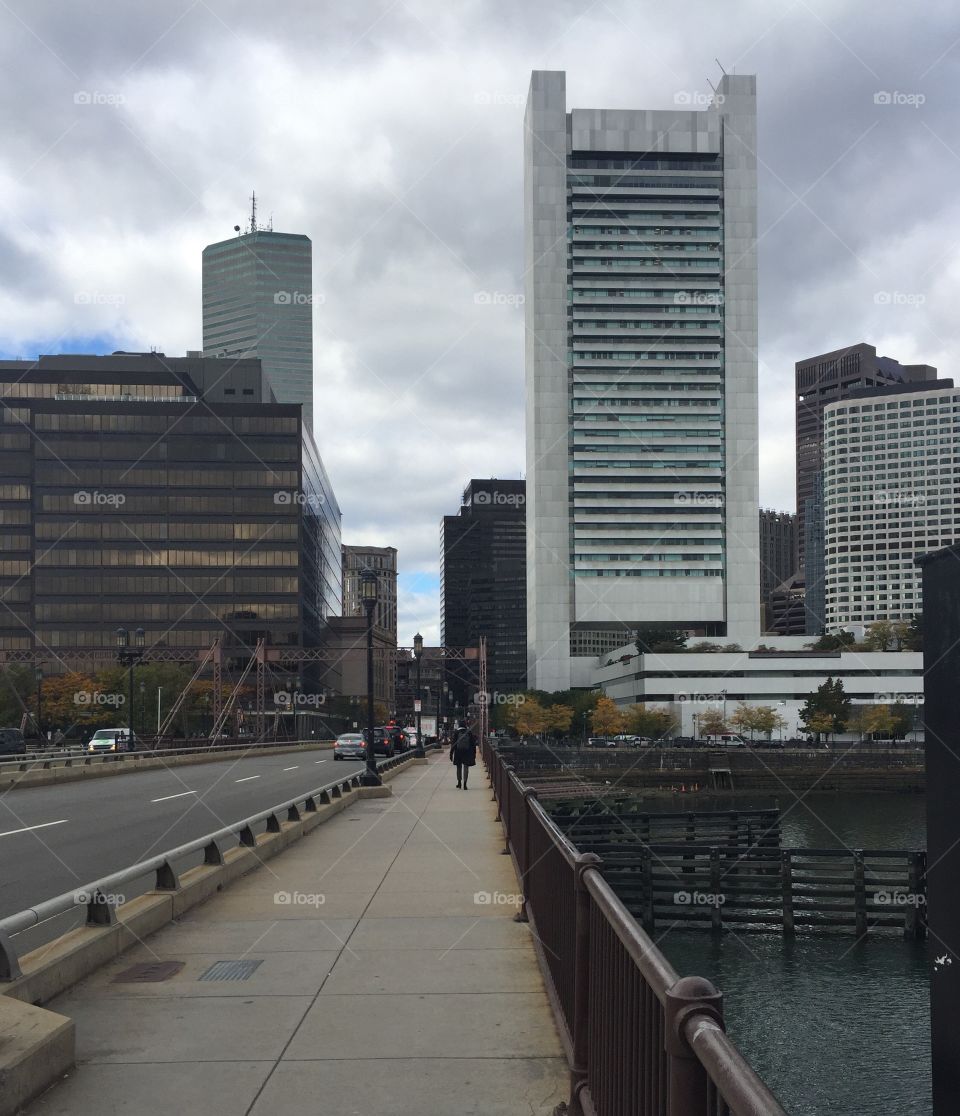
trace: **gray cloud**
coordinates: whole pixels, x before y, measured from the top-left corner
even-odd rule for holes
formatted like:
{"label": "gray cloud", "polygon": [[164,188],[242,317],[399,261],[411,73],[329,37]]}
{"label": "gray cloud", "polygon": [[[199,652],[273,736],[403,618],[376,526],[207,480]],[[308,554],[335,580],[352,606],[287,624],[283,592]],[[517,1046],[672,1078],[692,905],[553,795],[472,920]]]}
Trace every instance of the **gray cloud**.
{"label": "gray cloud", "polygon": [[[439,516],[453,512],[471,475],[518,475],[523,466],[523,309],[478,301],[478,294],[522,292],[522,101],[532,67],[564,68],[572,106],[671,106],[678,91],[705,91],[718,72],[713,59],[759,77],[762,494],[765,503],[792,507],[792,370],[795,359],[862,339],[903,360],[931,362],[952,375],[958,347],[954,311],[960,289],[954,258],[960,218],[953,188],[960,151],[954,111],[960,22],[949,3],[925,4],[921,20],[907,6],[744,0],[721,6],[695,0],[683,8],[612,3],[407,0],[342,4],[287,0],[267,10],[249,0],[108,1],[95,7],[15,0],[0,12],[0,106],[6,139],[0,162],[6,221],[0,240],[0,297],[5,310],[1,347],[16,351],[29,339],[108,334],[120,348],[158,345],[171,354],[200,346],[199,251],[243,220],[251,186],[281,229],[306,232],[314,241],[315,287],[326,297],[316,314],[318,436],[345,515],[345,538],[398,545],[402,570],[436,572]],[[111,305],[77,306],[75,292],[91,289],[123,296]],[[430,594],[409,597],[404,620],[414,624]],[[913,299],[878,303],[879,292],[901,292]],[[425,633],[437,618],[421,615]]]}

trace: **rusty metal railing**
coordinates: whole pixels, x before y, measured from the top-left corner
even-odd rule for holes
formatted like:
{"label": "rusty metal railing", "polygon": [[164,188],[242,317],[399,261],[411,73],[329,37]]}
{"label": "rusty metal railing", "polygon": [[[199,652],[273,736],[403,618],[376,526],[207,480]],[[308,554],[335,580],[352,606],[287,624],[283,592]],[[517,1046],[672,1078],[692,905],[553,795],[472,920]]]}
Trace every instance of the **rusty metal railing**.
{"label": "rusty metal railing", "polygon": [[724,1030],[722,996],[709,981],[696,976],[680,977],[605,881],[599,856],[578,852],[539,804],[535,791],[525,786],[486,738],[481,747],[506,839],[504,852],[512,855],[525,897],[518,919],[528,921],[570,1068],[569,1112],[574,1116],[786,1116],[784,1109],[741,1054]]}

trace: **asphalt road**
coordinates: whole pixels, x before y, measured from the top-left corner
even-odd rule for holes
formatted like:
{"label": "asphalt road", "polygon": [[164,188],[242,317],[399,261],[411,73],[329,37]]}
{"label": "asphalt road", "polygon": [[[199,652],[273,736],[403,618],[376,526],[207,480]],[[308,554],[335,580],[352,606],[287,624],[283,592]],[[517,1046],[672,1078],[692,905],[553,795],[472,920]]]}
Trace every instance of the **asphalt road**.
{"label": "asphalt road", "polygon": [[334,761],[332,749],[328,748],[147,771],[41,787],[12,789],[0,795],[0,918],[66,892],[336,780],[362,770],[362,761]]}

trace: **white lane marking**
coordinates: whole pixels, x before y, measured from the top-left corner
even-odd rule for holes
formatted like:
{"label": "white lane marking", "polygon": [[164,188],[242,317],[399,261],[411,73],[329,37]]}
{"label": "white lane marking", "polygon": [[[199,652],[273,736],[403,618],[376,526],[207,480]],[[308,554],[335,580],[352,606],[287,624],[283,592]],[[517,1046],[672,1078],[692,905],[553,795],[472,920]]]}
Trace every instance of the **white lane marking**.
{"label": "white lane marking", "polygon": [[293,765],[295,766],[288,767],[283,769],[284,772],[298,769],[298,765]]}
{"label": "white lane marking", "polygon": [[48,827],[66,823],[68,819],[61,819],[61,820],[30,826],[4,832],[0,832],[0,837],[3,837],[36,830]]}
{"label": "white lane marking", "polygon": [[157,803],[179,798],[184,796],[196,794],[196,790],[191,790],[171,795],[158,798],[151,800],[152,803]]}
{"label": "white lane marking", "polygon": [[235,783],[240,783],[260,778],[259,774],[235,780]]}
{"label": "white lane marking", "polygon": [[317,764],[321,764],[326,762],[326,760],[320,760],[318,761],[314,761],[316,765]]}

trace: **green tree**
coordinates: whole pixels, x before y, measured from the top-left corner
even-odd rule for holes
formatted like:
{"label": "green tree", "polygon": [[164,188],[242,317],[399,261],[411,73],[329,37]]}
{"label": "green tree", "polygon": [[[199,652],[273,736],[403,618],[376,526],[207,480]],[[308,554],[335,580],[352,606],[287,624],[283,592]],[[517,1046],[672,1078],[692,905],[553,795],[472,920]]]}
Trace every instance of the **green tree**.
{"label": "green tree", "polygon": [[886,738],[892,735],[894,722],[889,705],[874,705],[868,709],[864,718],[865,731],[872,735]]}
{"label": "green tree", "polygon": [[721,710],[712,705],[698,717],[699,732],[701,736],[715,736],[730,732],[729,726],[723,716]]}
{"label": "green tree", "polygon": [[[843,732],[851,715],[851,703],[844,690],[842,680],[830,677],[810,696],[800,710],[799,718],[809,731],[817,735]],[[813,728],[814,721],[821,726],[829,722],[829,727]]]}
{"label": "green tree", "polygon": [[574,718],[574,711],[572,707],[566,705],[558,704],[550,707],[546,710],[547,720],[547,730],[559,737],[569,732]]}
{"label": "green tree", "polygon": [[757,727],[757,720],[754,707],[749,706],[746,702],[739,702],[730,718],[730,725],[740,733],[749,735],[752,740]]}
{"label": "green tree", "polygon": [[892,721],[891,734],[896,739],[901,739],[907,736],[913,729],[915,708],[897,699],[890,707]]}
{"label": "green tree", "polygon": [[687,648],[688,651],[695,653],[714,653],[721,650],[721,645],[716,642],[703,640],[695,643]]}
{"label": "green tree", "polygon": [[547,711],[535,696],[519,695],[524,698],[510,707],[510,715],[508,719],[512,729],[522,736],[537,736],[547,730],[549,721]]}
{"label": "green tree", "polygon": [[862,645],[865,650],[874,651],[887,651],[893,649],[897,633],[894,624],[888,620],[878,620],[871,624],[867,630]]}
{"label": "green tree", "polygon": [[813,650],[831,651],[854,647],[857,639],[853,633],[842,630],[836,633],[823,635],[809,646]]}

